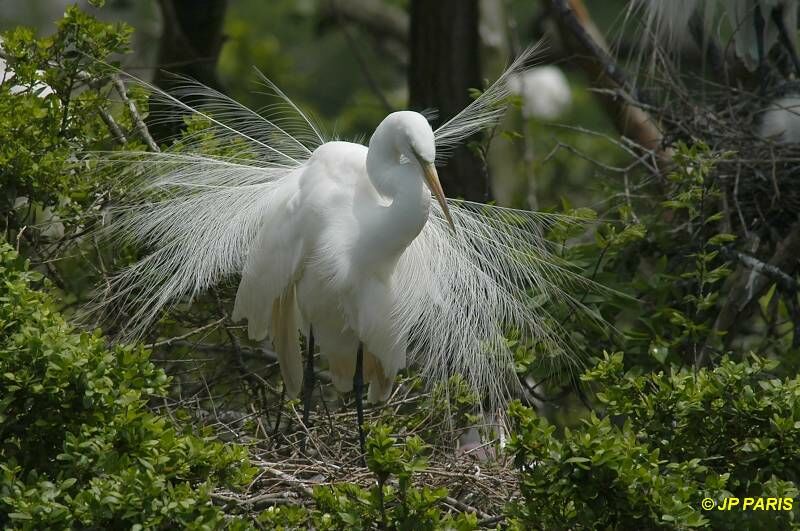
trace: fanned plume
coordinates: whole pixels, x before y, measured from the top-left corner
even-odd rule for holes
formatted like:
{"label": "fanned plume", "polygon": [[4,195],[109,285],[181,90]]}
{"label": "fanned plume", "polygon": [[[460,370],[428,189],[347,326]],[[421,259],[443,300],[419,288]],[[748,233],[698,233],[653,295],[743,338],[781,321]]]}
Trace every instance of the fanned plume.
{"label": "fanned plume", "polygon": [[443,163],[451,153],[453,149],[461,144],[466,139],[497,124],[504,114],[506,110],[505,102],[512,93],[509,81],[517,74],[529,65],[541,48],[541,44],[536,44],[525,49],[501,75],[498,79],[487,88],[482,94],[455,116],[436,129],[435,133],[438,163]]}
{"label": "fanned plume", "polygon": [[[100,155],[100,167],[123,176],[121,181],[130,192],[123,205],[113,209],[104,231],[109,238],[142,247],[146,257],[115,275],[93,309],[115,315],[124,335],[139,337],[172,305],[189,300],[224,281],[239,277],[261,226],[273,223],[276,231],[282,231],[281,220],[269,215],[286,199],[283,189],[299,175],[314,149],[327,141],[317,126],[281,91],[261,75],[265,91],[277,99],[267,119],[218,92],[184,78],[175,97],[148,86],[160,102],[155,118],[173,119],[182,115],[200,117],[207,127],[180,139],[169,152],[113,152]],[[430,382],[437,382],[457,373],[493,405],[499,405],[519,383],[514,374],[514,359],[505,336],[510,331],[554,354],[571,360],[569,345],[558,322],[536,300],[557,301],[576,308],[582,305],[568,293],[575,288],[588,289],[590,282],[571,271],[551,252],[545,234],[553,224],[575,222],[572,218],[448,200],[457,229],[455,236],[446,224],[441,208],[434,202],[426,227],[401,257],[396,276],[397,306],[393,321],[409,339],[410,358]],[[464,139],[498,122],[504,110],[499,104],[509,95],[508,79],[536,53],[536,47],[528,49],[477,100],[435,132],[437,153],[445,153]]]}

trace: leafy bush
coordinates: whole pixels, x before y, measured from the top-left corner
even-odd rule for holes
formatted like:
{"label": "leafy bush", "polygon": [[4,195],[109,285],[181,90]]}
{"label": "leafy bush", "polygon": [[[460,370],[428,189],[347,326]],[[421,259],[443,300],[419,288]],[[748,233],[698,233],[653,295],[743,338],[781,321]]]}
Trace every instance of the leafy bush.
{"label": "leafy bush", "polygon": [[[271,508],[260,515],[259,521],[273,529],[292,529],[311,526],[315,529],[333,530],[338,529],[370,529],[377,525],[382,529],[414,530],[418,531],[442,529],[465,531],[477,528],[477,516],[471,513],[447,514],[440,505],[448,495],[447,489],[413,485],[413,475],[426,470],[427,462],[424,456],[427,447],[418,436],[407,437],[401,444],[387,425],[376,425],[369,432],[366,443],[367,465],[375,477],[375,484],[368,490],[354,483],[342,483],[331,486],[319,486],[314,489],[315,508],[311,510],[295,507]],[[395,479],[397,484],[390,484],[390,479]]]}
{"label": "leafy bush", "polygon": [[575,430],[566,429],[562,438],[554,436],[555,427],[518,403],[510,410],[516,426],[510,447],[522,476],[523,501],[511,510],[519,526],[532,525],[554,528],[642,528],[662,526],[730,528],[735,526],[774,529],[797,525],[800,515],[796,504],[793,511],[702,511],[700,501],[709,497],[720,503],[729,496],[795,498],[800,494],[797,484],[800,467],[800,377],[777,379],[770,373],[778,363],[754,357],[738,363],[726,358],[715,369],[683,369],[641,375],[624,369],[622,354],[607,355],[583,376],[584,381],[598,383],[602,391],[596,396],[607,409],[604,418],[593,415]]}
{"label": "leafy bush", "polygon": [[51,311],[51,297],[29,286],[39,275],[30,271],[7,244],[0,245],[0,457],[0,526],[36,529],[59,527],[121,528],[218,527],[225,516],[210,503],[210,491],[217,483],[235,487],[253,476],[245,448],[216,442],[208,437],[178,432],[167,419],[147,410],[148,397],[165,394],[168,377],[149,360],[149,353],[141,347],[121,346],[107,347],[101,335],[75,332],[58,313]]}
{"label": "leafy bush", "polygon": [[[76,154],[86,149],[109,149],[109,132],[103,116],[109,116],[106,91],[99,90],[111,70],[102,61],[111,55],[127,51],[132,29],[124,24],[108,24],[100,22],[74,6],[70,6],[51,37],[36,39],[31,29],[20,27],[4,33],[2,48],[14,78],[8,74],[0,86],[0,187],[4,192],[0,197],[0,212],[6,213],[14,208],[17,199],[26,198],[29,205],[52,206],[60,204],[62,209],[86,206],[96,199],[97,183],[87,178],[75,165]],[[118,119],[122,129],[130,128],[130,119],[122,115]],[[4,220],[15,228],[14,218]]]}

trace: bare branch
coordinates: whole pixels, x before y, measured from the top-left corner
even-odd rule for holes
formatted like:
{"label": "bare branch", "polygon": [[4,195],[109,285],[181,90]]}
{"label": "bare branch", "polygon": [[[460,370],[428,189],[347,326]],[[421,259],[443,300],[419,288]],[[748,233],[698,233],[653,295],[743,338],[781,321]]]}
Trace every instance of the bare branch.
{"label": "bare branch", "polygon": [[721,251],[723,255],[736,260],[749,269],[755,271],[764,275],[776,283],[781,290],[787,293],[796,293],[800,287],[794,278],[784,272],[779,268],[771,264],[765,263],[750,255],[740,252],[728,247],[723,247]]}
{"label": "bare branch", "polygon": [[390,39],[405,46],[407,45],[409,32],[409,17],[403,10],[385,2],[377,0],[330,0],[321,3],[319,15],[324,20],[330,20],[341,21],[355,24],[380,39]]}
{"label": "bare branch", "polygon": [[116,90],[127,106],[138,131],[140,135],[147,145],[150,150],[154,152],[160,152],[160,149],[150,134],[148,129],[133,101],[128,97],[126,87],[119,77],[113,75],[112,82]]}
{"label": "bare branch", "polygon": [[654,151],[660,161],[668,162],[671,158],[669,151],[663,148],[663,135],[652,118],[639,103],[640,99],[624,71],[620,68],[609,52],[609,48],[602,35],[591,19],[588,11],[581,0],[550,0],[563,39],[567,46],[577,57],[577,61],[591,79],[595,80],[601,88],[626,92],[629,98],[621,98],[606,96],[599,96],[608,113],[612,118],[621,134],[633,139],[646,149]]}

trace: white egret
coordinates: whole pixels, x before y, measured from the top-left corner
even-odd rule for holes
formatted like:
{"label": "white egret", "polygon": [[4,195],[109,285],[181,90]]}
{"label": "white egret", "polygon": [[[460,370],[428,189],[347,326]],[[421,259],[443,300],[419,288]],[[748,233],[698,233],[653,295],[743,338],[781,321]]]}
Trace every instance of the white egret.
{"label": "white egret", "polygon": [[522,97],[522,113],[525,118],[536,118],[544,120],[554,120],[563,114],[568,109],[572,102],[572,95],[568,79],[561,69],[553,65],[531,67],[517,75],[510,78],[509,85],[513,93]]}
{"label": "white egret", "polygon": [[777,99],[771,102],[761,115],[757,130],[758,135],[765,138],[769,138],[781,143],[796,143],[800,142],[800,96],[795,93]]}
{"label": "white egret", "polygon": [[693,0],[636,0],[633,5],[643,7],[645,15],[644,34],[647,39],[659,38],[668,48],[674,48],[687,38],[692,24],[692,18],[696,16],[706,31],[716,32],[722,17],[726,17],[732,32],[735,52],[749,70],[763,69],[769,53],[778,43],[786,49],[796,71],[800,76],[800,62],[797,49],[798,0],[711,0],[707,1]]}
{"label": "white egret", "polygon": [[[159,317],[161,310],[241,274],[233,317],[247,320],[249,335],[254,341],[269,336],[278,355],[287,395],[294,396],[300,391],[303,373],[298,332],[312,330],[338,390],[347,391],[360,383],[361,359],[371,401],[388,397],[396,374],[411,360],[429,381],[443,381],[457,372],[494,408],[519,386],[506,334],[510,329],[522,339],[538,342],[545,353],[569,356],[569,347],[559,323],[531,297],[581,306],[566,287],[590,283],[567,269],[550,251],[544,235],[550,226],[567,218],[445,199],[433,162],[445,160],[449,149],[482,129],[496,124],[504,111],[501,103],[509,94],[508,80],[534,54],[533,48],[523,53],[493,85],[455,117],[433,132],[422,115],[406,111],[390,114],[376,129],[368,145],[327,140],[318,127],[272,83],[262,77],[265,88],[280,99],[279,119],[267,119],[209,88],[187,80],[177,97],[157,92],[162,104],[174,112],[200,117],[209,127],[183,139],[172,152],[110,153],[103,160],[133,181],[133,195],[107,229],[111,235],[147,248],[149,254],[113,278],[110,295],[102,304],[129,319],[121,325],[136,335]],[[192,106],[181,100],[185,97],[201,102]]]}

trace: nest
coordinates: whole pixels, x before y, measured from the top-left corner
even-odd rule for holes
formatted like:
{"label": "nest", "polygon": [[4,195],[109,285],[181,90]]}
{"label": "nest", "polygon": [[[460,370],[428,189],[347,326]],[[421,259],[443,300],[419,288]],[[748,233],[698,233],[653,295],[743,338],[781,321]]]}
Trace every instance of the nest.
{"label": "nest", "polygon": [[[715,83],[704,78],[690,90],[680,83],[665,83],[665,103],[650,110],[664,126],[664,144],[671,144],[678,140],[705,142],[713,153],[722,155],[716,164],[712,175],[723,193],[723,209],[728,230],[748,237],[755,233],[763,241],[783,236],[790,225],[796,220],[800,205],[800,143],[795,139],[764,134],[764,121],[769,111],[779,108],[778,100],[793,95],[800,97],[800,84],[787,83],[763,97],[757,92]],[[799,108],[786,108],[784,112],[800,112]]]}
{"label": "nest", "polygon": [[[250,485],[238,492],[220,489],[212,493],[212,501],[229,512],[254,516],[271,507],[289,505],[314,507],[314,488],[349,483],[368,489],[376,485],[376,475],[363,465],[359,444],[355,406],[351,397],[346,402],[321,386],[307,425],[302,421],[303,405],[299,400],[280,401],[253,393],[257,386],[262,391],[276,391],[269,382],[275,375],[269,374],[271,366],[256,371],[241,367],[250,376],[260,380],[246,383],[247,393],[241,393],[242,374],[229,367],[221,371],[230,381],[213,381],[217,388],[237,385],[227,395],[215,395],[206,387],[206,393],[161,405],[173,418],[178,410],[188,413],[196,427],[211,427],[220,439],[246,445],[249,449],[252,463],[259,471]],[[453,428],[448,418],[425,410],[431,395],[420,391],[411,378],[405,378],[398,383],[390,400],[383,404],[365,405],[365,425],[393,423],[402,418],[402,427],[394,436],[400,445],[408,436],[419,435],[430,444],[432,432],[441,434],[440,442],[428,449],[426,469],[412,476],[412,487],[447,488],[447,494],[438,504],[445,513],[474,513],[481,527],[493,527],[503,520],[504,510],[509,501],[519,497],[518,473],[514,469],[509,455],[497,451],[498,439],[454,450],[452,443],[464,429]],[[408,423],[409,413],[417,412],[415,423]],[[394,477],[388,483],[396,487]]]}

